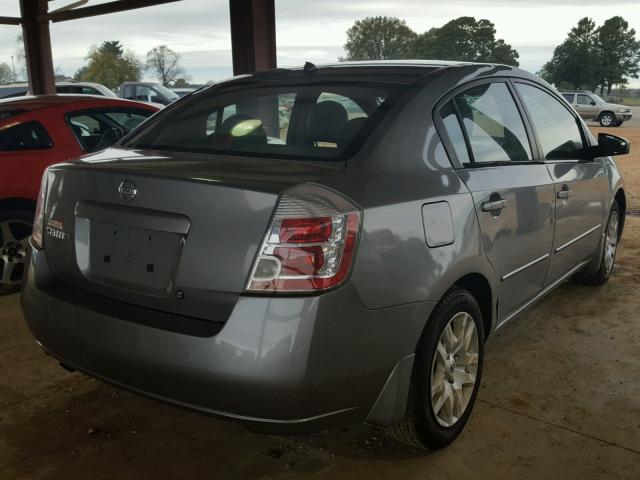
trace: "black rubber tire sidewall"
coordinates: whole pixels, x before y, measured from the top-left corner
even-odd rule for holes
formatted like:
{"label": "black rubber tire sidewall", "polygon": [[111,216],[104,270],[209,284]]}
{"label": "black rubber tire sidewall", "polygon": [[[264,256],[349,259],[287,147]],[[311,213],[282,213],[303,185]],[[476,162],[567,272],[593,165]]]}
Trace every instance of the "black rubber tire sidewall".
{"label": "black rubber tire sidewall", "polygon": [[[416,352],[416,367],[414,371],[414,382],[416,399],[415,412],[416,429],[422,444],[432,449],[437,449],[445,447],[455,440],[464,428],[472,411],[481,381],[484,356],[484,332],[481,312],[475,299],[470,292],[460,288],[456,288],[448,293],[429,319],[430,324],[423,334]],[[479,346],[479,355],[476,382],[473,393],[468,406],[462,417],[454,426],[447,428],[441,426],[437,421],[431,405],[431,370],[438,340],[442,331],[452,317],[456,314],[463,311],[468,313],[473,317],[478,334]]]}

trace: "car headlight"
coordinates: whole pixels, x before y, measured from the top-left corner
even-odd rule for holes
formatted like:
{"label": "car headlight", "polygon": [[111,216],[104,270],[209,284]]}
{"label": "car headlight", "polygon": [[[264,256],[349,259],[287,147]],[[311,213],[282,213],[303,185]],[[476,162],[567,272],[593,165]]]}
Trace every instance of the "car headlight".
{"label": "car headlight", "polygon": [[617,111],[619,113],[624,113],[628,111],[629,110],[625,107],[620,107],[622,108],[618,108]]}

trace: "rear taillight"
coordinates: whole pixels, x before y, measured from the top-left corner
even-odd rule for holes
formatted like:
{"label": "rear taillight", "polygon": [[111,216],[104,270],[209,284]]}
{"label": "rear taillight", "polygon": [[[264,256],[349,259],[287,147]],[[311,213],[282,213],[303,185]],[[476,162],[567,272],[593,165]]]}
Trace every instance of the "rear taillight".
{"label": "rear taillight", "polygon": [[44,215],[44,206],[47,188],[47,170],[43,174],[35,212],[33,227],[31,239],[33,244],[36,248],[43,249]]}
{"label": "rear taillight", "polygon": [[286,191],[282,196],[254,263],[247,286],[247,291],[286,292],[311,292],[325,290],[339,285],[347,278],[353,261],[360,221],[360,212],[355,206],[339,194],[314,184],[305,184]]}

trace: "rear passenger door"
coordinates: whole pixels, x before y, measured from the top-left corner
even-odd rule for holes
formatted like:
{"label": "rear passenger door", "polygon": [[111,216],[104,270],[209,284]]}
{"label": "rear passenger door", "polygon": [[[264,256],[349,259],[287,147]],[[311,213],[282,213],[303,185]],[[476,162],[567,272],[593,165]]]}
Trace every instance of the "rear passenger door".
{"label": "rear passenger door", "polygon": [[440,108],[440,115],[446,135],[445,144],[458,165],[457,173],[473,195],[486,255],[495,270],[498,280],[498,308],[499,322],[505,322],[542,289],[548,265],[548,260],[553,240],[554,184],[544,164],[535,161],[535,145],[530,140],[531,132],[522,115],[514,96],[513,88],[505,79],[476,84],[456,93]]}
{"label": "rear passenger door", "polygon": [[582,122],[553,94],[534,84],[517,82],[516,88],[527,110],[536,134],[540,155],[554,181],[555,187],[555,236],[552,255],[546,284],[550,284],[569,272],[577,265],[589,258],[596,251],[607,212],[605,197],[607,189],[607,177],[601,159],[591,160],[584,160],[584,150],[588,145]]}

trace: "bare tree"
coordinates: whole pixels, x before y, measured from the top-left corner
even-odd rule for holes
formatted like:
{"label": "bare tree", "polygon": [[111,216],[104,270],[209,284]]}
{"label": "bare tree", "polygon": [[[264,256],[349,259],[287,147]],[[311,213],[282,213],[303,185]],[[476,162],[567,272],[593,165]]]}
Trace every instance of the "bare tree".
{"label": "bare tree", "polygon": [[185,76],[185,70],[179,65],[180,59],[180,55],[165,45],[160,45],[150,50],[147,54],[146,68],[154,73],[163,86],[168,86],[176,80]]}

